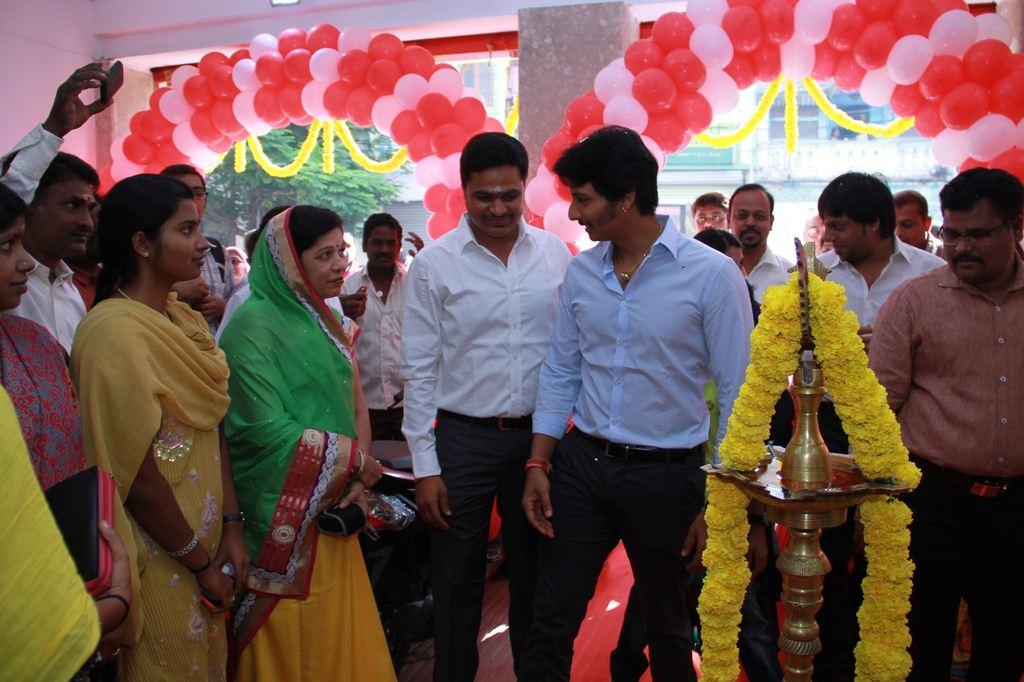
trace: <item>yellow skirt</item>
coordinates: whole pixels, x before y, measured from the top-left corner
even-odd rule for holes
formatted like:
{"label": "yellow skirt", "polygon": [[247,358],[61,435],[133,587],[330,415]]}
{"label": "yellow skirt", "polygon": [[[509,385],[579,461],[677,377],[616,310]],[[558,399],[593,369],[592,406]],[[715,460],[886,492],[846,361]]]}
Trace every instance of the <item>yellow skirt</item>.
{"label": "yellow skirt", "polygon": [[396,679],[357,537],[343,538],[319,535],[309,595],[305,600],[281,599],[239,657],[236,679],[240,682],[312,682],[320,680],[342,682],[388,682]]}

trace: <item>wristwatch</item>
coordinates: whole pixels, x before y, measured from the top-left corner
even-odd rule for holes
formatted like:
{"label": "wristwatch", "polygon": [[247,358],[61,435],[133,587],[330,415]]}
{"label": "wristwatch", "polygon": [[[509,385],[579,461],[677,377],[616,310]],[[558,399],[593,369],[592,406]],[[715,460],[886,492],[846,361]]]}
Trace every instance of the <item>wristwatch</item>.
{"label": "wristwatch", "polygon": [[245,512],[240,511],[235,514],[222,515],[222,522],[225,523],[229,522],[236,521],[244,523],[246,519]]}

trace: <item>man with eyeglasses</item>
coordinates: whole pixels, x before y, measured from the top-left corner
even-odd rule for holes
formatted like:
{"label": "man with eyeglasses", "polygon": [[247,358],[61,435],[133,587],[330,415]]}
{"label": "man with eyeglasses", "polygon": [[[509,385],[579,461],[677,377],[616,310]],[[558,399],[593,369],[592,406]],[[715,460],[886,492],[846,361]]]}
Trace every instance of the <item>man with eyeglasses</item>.
{"label": "man with eyeglasses", "polygon": [[878,315],[875,337],[870,350],[870,364],[888,394],[888,401],[900,423],[904,442],[923,475],[920,485],[905,498],[913,513],[910,552],[915,568],[909,620],[913,666],[909,680],[948,679],[960,601],[968,602],[972,633],[969,680],[1019,680],[1024,672],[1024,530],[1024,448],[1021,437],[1024,418],[1024,264],[1016,244],[1022,237],[1024,188],[1016,177],[1002,170],[978,168],[959,174],[939,194],[944,225],[941,233],[947,265],[905,283],[894,291]]}
{"label": "man with eyeglasses", "polygon": [[728,213],[726,199],[724,195],[718,192],[709,192],[696,197],[691,207],[696,232],[701,232],[711,229],[722,229],[726,227]]}
{"label": "man with eyeglasses", "polygon": [[743,251],[741,267],[747,281],[754,289],[754,297],[760,304],[768,287],[788,281],[793,263],[775,254],[768,246],[767,240],[774,223],[774,198],[763,185],[752,183],[741,186],[734,191],[728,202],[729,209],[728,218],[730,231],[740,240]]}

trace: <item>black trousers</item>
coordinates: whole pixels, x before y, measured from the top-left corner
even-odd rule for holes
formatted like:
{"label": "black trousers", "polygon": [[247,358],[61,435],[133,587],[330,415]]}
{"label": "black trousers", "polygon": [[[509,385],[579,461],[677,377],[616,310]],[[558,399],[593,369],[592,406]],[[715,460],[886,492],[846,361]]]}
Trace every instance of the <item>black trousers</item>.
{"label": "black trousers", "polygon": [[695,680],[692,664],[692,630],[685,597],[687,575],[681,551],[690,525],[704,504],[705,475],[695,458],[693,465],[631,463],[606,456],[593,444],[572,431],[558,444],[551,481],[554,539],[541,538],[538,551],[537,587],[533,605],[533,619],[519,673],[520,681],[568,680],[573,656],[573,645],[605,560],[617,543],[622,539],[633,571],[646,636],[650,647],[652,676],[657,682]]}
{"label": "black trousers", "polygon": [[371,439],[376,440],[405,441],[402,431],[402,423],[404,412],[403,406],[389,409],[368,409],[371,431]]}
{"label": "black trousers", "polygon": [[518,664],[529,627],[536,572],[536,534],[526,520],[521,505],[525,476],[524,465],[529,453],[532,436],[531,430],[500,431],[439,415],[435,431],[437,452],[452,514],[447,532],[433,530],[431,534],[431,566],[434,606],[435,660],[433,678],[435,682],[471,682],[476,674],[479,658],[477,648],[485,579],[487,534],[495,496],[502,519],[502,536],[510,589],[509,632],[513,658]]}
{"label": "black trousers", "polygon": [[919,487],[904,497],[913,512],[910,552],[915,568],[909,620],[913,666],[909,680],[931,681],[949,678],[960,600],[966,601],[971,622],[971,651],[967,679],[989,682],[1019,682],[1024,671],[1024,485],[1003,496],[988,498],[974,496],[925,471]]}

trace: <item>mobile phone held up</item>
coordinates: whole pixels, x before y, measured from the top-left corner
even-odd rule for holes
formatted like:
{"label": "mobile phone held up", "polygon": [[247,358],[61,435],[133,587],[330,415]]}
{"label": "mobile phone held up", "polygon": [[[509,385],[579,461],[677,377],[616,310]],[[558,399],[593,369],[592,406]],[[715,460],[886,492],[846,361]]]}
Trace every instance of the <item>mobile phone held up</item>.
{"label": "mobile phone held up", "polygon": [[124,80],[124,70],[122,61],[115,61],[111,66],[107,73],[107,78],[100,86],[100,99],[105,103],[109,103],[116,92],[122,87]]}

